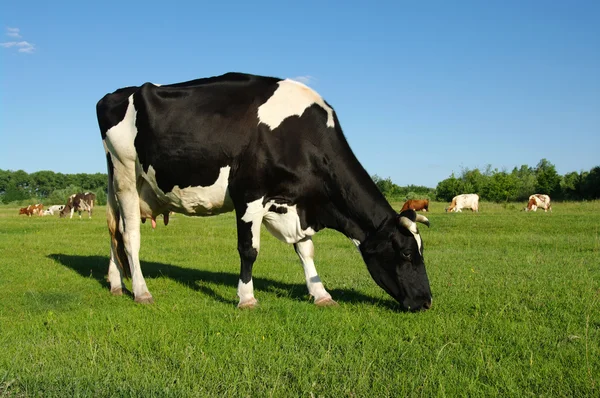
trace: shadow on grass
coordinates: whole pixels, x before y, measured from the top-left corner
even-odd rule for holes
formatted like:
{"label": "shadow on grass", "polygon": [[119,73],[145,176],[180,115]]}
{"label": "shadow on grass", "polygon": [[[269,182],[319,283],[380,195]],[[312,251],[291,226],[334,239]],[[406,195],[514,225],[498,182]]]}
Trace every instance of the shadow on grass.
{"label": "shadow on grass", "polygon": [[[235,305],[237,301],[222,296],[205,284],[208,283],[234,287],[238,286],[239,274],[224,272],[217,272],[184,268],[173,265],[155,262],[141,261],[141,267],[145,278],[150,279],[162,277],[169,278],[196,291],[202,292],[218,301]],[[109,289],[109,285],[106,279],[108,268],[109,258],[102,256],[82,256],[63,254],[49,254],[47,257],[75,271],[83,277],[91,277],[96,280],[104,287]],[[266,291],[274,293],[280,297],[286,297],[299,301],[306,301],[308,294],[306,284],[288,283],[266,278],[258,278],[254,275],[253,280],[255,289],[259,291]],[[347,303],[366,303],[383,306],[395,311],[401,311],[400,307],[394,300],[379,300],[373,297],[360,293],[353,289],[330,289],[329,291],[335,301]]]}

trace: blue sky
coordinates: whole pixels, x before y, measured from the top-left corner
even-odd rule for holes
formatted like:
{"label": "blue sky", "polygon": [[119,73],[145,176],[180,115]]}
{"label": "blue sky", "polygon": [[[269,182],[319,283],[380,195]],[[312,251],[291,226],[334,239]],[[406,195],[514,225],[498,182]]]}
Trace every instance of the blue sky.
{"label": "blue sky", "polygon": [[147,82],[172,83],[234,71],[300,79],[318,91],[336,110],[351,146],[368,173],[391,178],[396,183],[432,186],[463,168],[492,166],[503,170],[526,164],[534,167],[542,157],[555,164],[560,174],[588,169],[600,164],[600,1],[442,1],[420,2],[396,1],[307,1],[297,2],[108,1],[96,2],[3,1],[0,6],[0,169],[49,170],[66,173],[105,172],[105,160],[95,114],[95,104],[103,95],[118,88]]}

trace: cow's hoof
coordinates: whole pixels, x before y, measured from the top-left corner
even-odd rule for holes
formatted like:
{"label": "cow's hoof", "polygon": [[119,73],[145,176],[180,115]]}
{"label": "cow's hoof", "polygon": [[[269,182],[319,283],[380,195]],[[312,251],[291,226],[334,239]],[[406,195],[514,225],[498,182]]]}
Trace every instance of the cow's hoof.
{"label": "cow's hoof", "polygon": [[320,299],[316,301],[315,300],[315,305],[319,307],[325,307],[334,306],[338,306],[338,303],[335,301],[330,297],[324,297]]}
{"label": "cow's hoof", "polygon": [[122,296],[123,293],[122,288],[113,288],[115,289],[111,289],[111,291],[110,291],[113,296]]}
{"label": "cow's hoof", "polygon": [[256,299],[254,298],[251,299],[244,302],[240,302],[238,305],[238,308],[243,309],[251,309],[256,307],[258,303]]}
{"label": "cow's hoof", "polygon": [[153,304],[153,298],[150,293],[145,293],[139,297],[135,297],[135,299],[134,299],[136,303],[145,304]]}

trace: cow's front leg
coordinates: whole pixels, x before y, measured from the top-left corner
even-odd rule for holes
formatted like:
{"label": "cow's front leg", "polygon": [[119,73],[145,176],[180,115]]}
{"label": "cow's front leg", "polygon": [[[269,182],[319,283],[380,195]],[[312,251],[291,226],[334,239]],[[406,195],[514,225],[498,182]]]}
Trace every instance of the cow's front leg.
{"label": "cow's front leg", "polygon": [[294,244],[295,250],[301,260],[304,271],[309,294],[313,297],[317,306],[326,306],[337,305],[330,295],[325,289],[317,273],[314,263],[314,246],[311,238],[308,237]]}
{"label": "cow's front leg", "polygon": [[254,295],[252,276],[252,269],[258,255],[260,247],[260,231],[263,214],[262,198],[248,204],[243,211],[243,215],[236,211],[238,240],[238,250],[241,262],[240,275],[237,292],[239,299],[238,308],[252,308],[256,306],[257,302]]}

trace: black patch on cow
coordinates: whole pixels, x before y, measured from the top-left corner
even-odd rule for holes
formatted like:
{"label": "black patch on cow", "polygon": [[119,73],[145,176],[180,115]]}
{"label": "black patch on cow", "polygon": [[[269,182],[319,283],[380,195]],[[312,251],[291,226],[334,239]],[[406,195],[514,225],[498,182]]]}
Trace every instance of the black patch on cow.
{"label": "black patch on cow", "polygon": [[192,81],[171,86],[155,86],[151,84],[144,84],[134,95],[134,104],[137,112],[136,123],[137,133],[134,144],[143,170],[148,173],[150,165],[154,169],[158,186],[164,192],[171,192],[173,187],[208,186],[213,185],[218,178],[221,168],[226,166],[235,167],[234,161],[248,145],[258,124],[257,110],[275,91],[279,79],[271,78],[259,78],[252,76],[236,74],[230,74],[219,77]]}
{"label": "black patch on cow", "polygon": [[271,205],[269,209],[269,212],[271,212],[279,214],[286,214],[288,211],[289,210],[285,207],[281,206]]}
{"label": "black patch on cow", "polygon": [[138,87],[132,86],[116,90],[114,93],[105,95],[97,104],[97,116],[102,139],[105,139],[107,131],[119,123],[124,119],[129,104],[128,97],[140,88]]}

